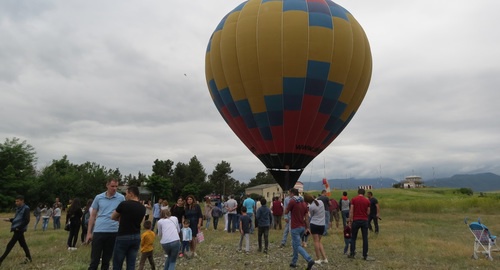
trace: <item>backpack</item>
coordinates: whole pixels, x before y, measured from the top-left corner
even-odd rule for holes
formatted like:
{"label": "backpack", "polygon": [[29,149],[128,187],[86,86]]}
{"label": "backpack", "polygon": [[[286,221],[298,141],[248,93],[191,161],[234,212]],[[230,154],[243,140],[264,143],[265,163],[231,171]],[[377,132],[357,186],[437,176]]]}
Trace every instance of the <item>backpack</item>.
{"label": "backpack", "polygon": [[214,207],[211,212],[212,217],[218,217],[222,216],[222,210],[218,207]]}

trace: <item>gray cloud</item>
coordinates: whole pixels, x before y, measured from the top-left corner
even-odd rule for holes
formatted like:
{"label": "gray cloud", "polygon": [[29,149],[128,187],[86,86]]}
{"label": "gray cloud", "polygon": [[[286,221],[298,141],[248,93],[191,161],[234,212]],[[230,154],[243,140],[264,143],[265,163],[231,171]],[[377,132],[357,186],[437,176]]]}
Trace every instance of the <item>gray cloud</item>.
{"label": "gray cloud", "polygon": [[[110,168],[120,168],[123,174],[150,173],[154,159],[170,159],[176,162],[187,162],[196,154],[209,174],[220,160],[231,162],[235,178],[246,181],[265,168],[236,137],[221,118],[210,98],[204,76],[205,51],[209,37],[222,17],[241,2],[232,0],[177,1],[87,1],[78,3],[70,1],[4,1],[0,3],[0,92],[0,138],[18,137],[26,140],[36,148],[41,168],[66,154],[71,161],[77,163],[92,161]],[[353,120],[339,137],[304,170],[302,181],[317,180],[325,176],[329,178],[379,176],[398,178],[411,174],[419,174],[428,179],[460,173],[491,172],[500,173],[500,146],[498,141],[500,112],[496,104],[499,99],[500,49],[500,32],[495,28],[500,22],[496,13],[500,6],[499,2],[492,0],[444,2],[427,0],[409,3],[402,1],[336,1],[352,13],[365,29],[372,49],[374,67],[371,85],[363,103]]]}

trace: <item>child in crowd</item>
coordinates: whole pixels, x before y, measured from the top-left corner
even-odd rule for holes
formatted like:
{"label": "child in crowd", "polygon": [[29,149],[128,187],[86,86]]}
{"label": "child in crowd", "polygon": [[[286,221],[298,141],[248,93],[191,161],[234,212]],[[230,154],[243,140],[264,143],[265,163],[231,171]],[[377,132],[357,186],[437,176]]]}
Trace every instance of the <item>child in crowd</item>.
{"label": "child in crowd", "polygon": [[243,250],[242,249],[242,244],[244,238],[245,240],[245,252],[249,254],[249,238],[251,227],[252,222],[251,218],[247,215],[247,209],[244,205],[241,208],[241,214],[239,228],[241,235],[240,241],[239,244],[239,251]]}
{"label": "child in crowd", "polygon": [[155,270],[155,264],[153,256],[153,246],[155,238],[155,234],[151,229],[152,225],[152,221],[147,220],[145,221],[143,227],[144,225],[145,232],[142,233],[141,238],[141,242],[140,249],[141,255],[139,267],[139,270],[143,270],[144,268],[145,262],[147,258],[149,262],[152,270]]}
{"label": "child in crowd", "polygon": [[181,252],[179,255],[179,257],[183,257],[185,252],[190,250],[190,243],[192,240],[192,231],[190,227],[190,221],[189,219],[185,219],[183,222],[183,228],[181,229],[182,239],[182,247]]}
{"label": "child in crowd", "polygon": [[344,255],[345,255],[349,254],[346,252],[348,252],[351,241],[351,223],[349,220],[344,228],[344,240],[345,244],[344,251]]}

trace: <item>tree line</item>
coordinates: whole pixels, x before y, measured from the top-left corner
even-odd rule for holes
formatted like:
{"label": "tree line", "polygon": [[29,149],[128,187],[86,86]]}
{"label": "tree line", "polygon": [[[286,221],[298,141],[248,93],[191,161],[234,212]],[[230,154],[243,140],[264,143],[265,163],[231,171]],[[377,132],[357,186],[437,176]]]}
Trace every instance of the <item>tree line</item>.
{"label": "tree line", "polygon": [[262,184],[276,183],[269,172],[259,172],[247,183],[243,183],[231,176],[233,171],[229,162],[223,160],[215,166],[211,174],[207,174],[204,167],[195,155],[187,163],[177,162],[174,166],[174,161],[157,159],[152,162],[152,174],[147,175],[139,171],[137,175],[122,175],[119,168],[110,169],[91,161],[80,164],[75,164],[68,160],[66,155],[59,159],[40,169],[36,167],[37,158],[35,148],[28,143],[17,138],[7,138],[4,143],[0,143],[0,210],[8,210],[12,209],[15,196],[19,194],[24,195],[27,203],[32,207],[39,203],[52,203],[57,196],[63,203],[77,197],[85,201],[104,191],[106,181],[112,178],[118,180],[121,185],[132,185],[145,187],[152,192],[153,198],[162,198],[173,201],[180,196],[184,197],[190,194],[200,199],[209,194],[225,195],[232,194],[243,194],[246,188]]}

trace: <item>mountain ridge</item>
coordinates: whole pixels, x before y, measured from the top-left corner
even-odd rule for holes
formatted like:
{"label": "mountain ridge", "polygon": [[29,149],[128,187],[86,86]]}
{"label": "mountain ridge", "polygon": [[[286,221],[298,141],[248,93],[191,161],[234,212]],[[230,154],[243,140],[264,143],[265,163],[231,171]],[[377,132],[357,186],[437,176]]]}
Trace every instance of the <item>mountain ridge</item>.
{"label": "mountain ridge", "polygon": [[[470,188],[475,192],[484,192],[500,190],[500,176],[490,172],[484,172],[486,173],[468,174],[457,174],[450,177],[427,180],[423,179],[424,185],[428,187],[468,188]],[[371,185],[373,189],[384,188],[392,188],[394,184],[401,182],[392,178],[363,178],[333,179],[328,179],[330,189],[340,190],[357,189],[358,186]],[[318,181],[302,182],[304,186],[304,190],[321,190],[325,188],[323,187],[322,180]]]}

